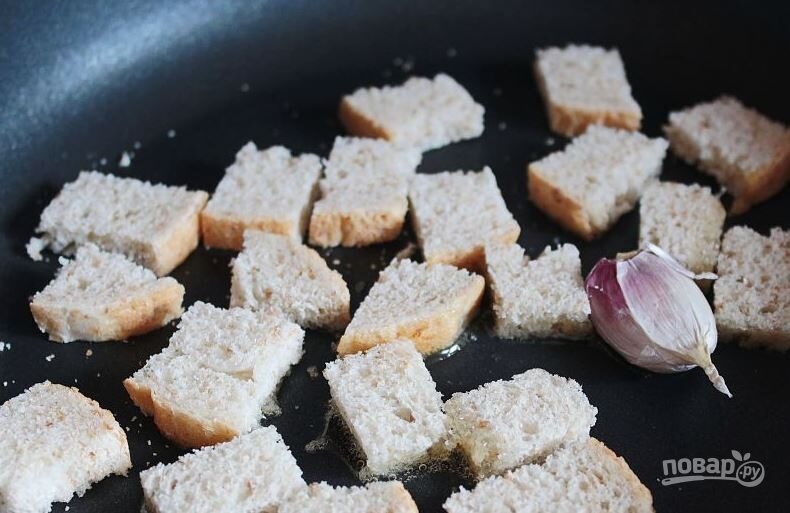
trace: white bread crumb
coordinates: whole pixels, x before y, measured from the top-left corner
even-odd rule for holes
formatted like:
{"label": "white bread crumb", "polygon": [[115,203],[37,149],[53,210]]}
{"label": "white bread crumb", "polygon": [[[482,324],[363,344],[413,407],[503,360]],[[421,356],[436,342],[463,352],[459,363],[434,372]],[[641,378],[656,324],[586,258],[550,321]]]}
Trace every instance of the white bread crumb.
{"label": "white bread crumb", "polygon": [[424,151],[441,147],[457,141],[478,137],[483,133],[484,108],[474,100],[468,92],[451,77],[445,74],[438,74],[434,78],[412,77],[400,86],[385,86],[381,88],[362,88],[349,95],[343,97],[340,107],[340,119],[349,133],[360,136],[383,138],[404,146],[412,146]]}
{"label": "white bread crumb", "polygon": [[420,354],[409,340],[396,340],[373,348],[365,353],[347,356],[327,364],[323,373],[329,383],[334,404],[366,455],[368,471],[378,475],[400,470],[424,458],[431,447],[438,443],[445,433],[445,417],[441,410],[442,404],[441,398]]}
{"label": "white bread crumb", "polygon": [[230,305],[250,309],[275,308],[303,327],[339,330],[347,325],[350,317],[350,294],[346,283],[338,272],[330,269],[321,256],[314,250],[288,237],[248,229],[244,235],[244,248],[233,263]]}
{"label": "white bread crumb", "polygon": [[593,124],[583,135],[572,140],[564,150],[556,152],[528,165],[528,184],[530,201],[565,228],[588,240],[599,236],[610,228],[624,213],[633,209],[647,184],[659,175],[668,144],[665,140],[660,138],[650,139],[642,134]]}
{"label": "white bread crumb", "polygon": [[463,488],[452,495],[443,505],[447,513],[515,512],[524,513],[573,512],[642,513],[653,513],[652,496],[649,490],[643,485],[624,460],[593,437],[566,447],[549,456],[544,465],[528,464],[504,475],[491,477],[482,481],[471,491]]}
{"label": "white bread crumb", "polygon": [[674,152],[689,163],[699,165],[701,169],[715,177],[735,199],[730,211],[734,214],[740,214],[777,193],[790,181],[790,129],[780,123],[773,121],[754,110],[744,106],[735,98],[723,96],[715,100],[672,113],[664,130]]}
{"label": "white bread crumb", "polygon": [[311,484],[307,489],[296,494],[280,506],[278,513],[325,513],[329,512],[346,513],[418,513],[418,509],[411,496],[400,481],[387,481],[385,482],[371,482],[364,486],[334,487],[324,482]]}
{"label": "white bread crumb", "polygon": [[481,276],[447,265],[418,263],[406,259],[393,261],[381,274],[355,313],[338,344],[338,353],[345,354],[367,349],[376,345],[400,339],[410,339],[421,353],[428,354],[446,348],[454,342],[477,311],[483,294],[484,280]]}
{"label": "white bread crumb", "polygon": [[492,292],[496,334],[500,337],[521,339],[532,338],[583,338],[592,334],[592,327],[589,320],[590,306],[584,289],[579,251],[573,244],[565,244],[554,250],[548,246],[536,260],[525,259],[524,250],[516,244],[501,246],[487,246],[485,252],[488,280]]}
{"label": "white bread crumb", "polygon": [[167,465],[159,464],[140,473],[140,480],[144,491],[145,505],[149,512],[162,513],[216,513],[221,511],[254,512],[274,512],[281,503],[306,486],[300,469],[291,453],[274,427],[262,427],[225,443],[186,454],[173,463]]}
{"label": "white bread crumb", "polygon": [[585,45],[569,45],[564,48],[549,48],[536,50],[535,73],[539,88],[545,102],[551,130],[569,137],[583,133],[589,125],[598,124],[631,130],[639,130],[642,116],[641,110],[631,94],[631,88],[627,80],[622,59],[617,49],[607,49]]}
{"label": "white bread crumb", "polygon": [[388,241],[397,237],[401,230],[408,207],[407,193],[410,182],[421,159],[421,153],[415,149],[405,149],[383,140],[337,137],[325,167],[325,176],[320,182],[321,199],[316,202],[311,216],[309,236],[311,244],[322,246],[361,246]]}
{"label": "white bread crumb", "polygon": [[93,243],[105,250],[124,254],[136,262],[149,268],[160,276],[167,274],[184,260],[197,246],[199,236],[198,215],[207,200],[207,193],[200,191],[189,191],[182,187],[168,186],[84,170],[74,182],[66,183],[58,196],[43,210],[37,230],[54,252],[73,252],[76,246]]}
{"label": "white bread crumb", "polygon": [[478,271],[483,270],[483,249],[486,244],[516,242],[521,229],[508,210],[497,184],[496,179],[490,168],[486,167],[480,172],[444,172],[436,174],[418,174],[413,181],[409,195],[412,207],[412,222],[425,259],[428,263],[445,263]]}
{"label": "white bread crumb", "polygon": [[147,415],[153,416],[155,424],[165,436],[184,447],[198,447],[228,440],[257,426],[262,414],[262,408],[273,403],[279,382],[301,357],[304,332],[295,324],[276,314],[250,311],[238,308],[222,309],[198,301],[186,311],[166,350],[149,359],[145,366],[123,383],[135,404]]}
{"label": "white bread crumb", "polygon": [[56,276],[44,289],[33,296],[30,306],[34,319],[42,332],[46,332],[52,341],[67,342],[78,340],[95,341],[120,340],[157,329],[181,315],[184,287],[171,277],[159,278],[150,270],[136,264],[121,254],[105,252],[92,244],[79,247],[73,260],[64,259],[65,263]]}
{"label": "white bread crumb", "polygon": [[275,146],[259,151],[254,143],[249,142],[237,152],[235,161],[227,170],[201,215],[201,230],[205,246],[241,250],[244,230],[250,228],[288,236],[300,241],[306,230],[321,171],[321,161],[316,155],[308,154],[293,156],[286,147]]}
{"label": "white bread crumb", "polygon": [[728,230],[724,236],[718,260],[718,279],[714,283],[714,306],[719,334],[722,340],[736,340],[746,347],[762,346],[782,351],[790,350],[790,231],[773,228],[768,236],[763,236],[746,226],[737,226]]}
{"label": "white bread crumb", "polygon": [[714,271],[719,250],[721,236],[726,213],[719,199],[713,195],[709,188],[695,184],[689,185],[667,182],[655,182],[646,187],[640,203],[640,215],[639,248],[649,243],[655,244],[669,253],[684,266],[697,274]]}
{"label": "white bread crumb", "polygon": [[445,404],[450,436],[448,442],[450,446],[458,446],[465,455],[472,469],[480,476],[497,474],[543,458],[560,447],[588,437],[590,428],[595,424],[597,409],[592,406],[576,381],[551,374],[541,369],[531,369],[510,379],[491,382],[469,392],[454,394]]}
{"label": "white bread crumb", "polygon": [[47,381],[33,386],[20,395],[9,400],[0,407],[0,511],[12,513],[45,513],[51,511],[52,502],[68,502],[74,494],[82,496],[93,484],[112,474],[124,475],[131,467],[130,455],[125,433],[109,411],[101,408],[98,403],[84,396],[75,388],[54,384]]}

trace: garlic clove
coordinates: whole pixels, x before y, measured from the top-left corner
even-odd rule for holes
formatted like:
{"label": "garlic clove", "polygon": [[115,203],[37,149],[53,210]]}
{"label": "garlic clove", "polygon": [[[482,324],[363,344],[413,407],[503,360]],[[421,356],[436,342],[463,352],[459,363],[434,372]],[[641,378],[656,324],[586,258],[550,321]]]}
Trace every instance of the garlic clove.
{"label": "garlic clove", "polygon": [[591,319],[598,333],[630,363],[655,372],[680,372],[700,365],[718,391],[732,396],[710,358],[710,354],[716,349],[717,335],[715,319],[706,298],[692,279],[699,276],[687,270],[659,248],[654,246],[625,260],[619,261],[605,259],[598,262],[584,283],[591,304]]}

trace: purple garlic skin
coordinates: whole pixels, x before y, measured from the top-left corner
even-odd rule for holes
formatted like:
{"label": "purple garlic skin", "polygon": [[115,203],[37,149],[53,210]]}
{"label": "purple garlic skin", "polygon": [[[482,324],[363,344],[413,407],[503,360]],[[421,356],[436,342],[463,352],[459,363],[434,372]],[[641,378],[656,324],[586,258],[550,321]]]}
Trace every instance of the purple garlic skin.
{"label": "purple garlic skin", "polygon": [[623,260],[603,259],[598,262],[585,280],[585,288],[590,302],[592,323],[601,337],[631,364],[659,373],[672,373],[685,371],[700,365],[718,391],[731,396],[722,377],[718,373],[710,358],[717,345],[717,333],[715,319],[707,299],[693,280],[694,277],[711,278],[711,274],[696,277],[659,248],[650,246],[631,258]]}

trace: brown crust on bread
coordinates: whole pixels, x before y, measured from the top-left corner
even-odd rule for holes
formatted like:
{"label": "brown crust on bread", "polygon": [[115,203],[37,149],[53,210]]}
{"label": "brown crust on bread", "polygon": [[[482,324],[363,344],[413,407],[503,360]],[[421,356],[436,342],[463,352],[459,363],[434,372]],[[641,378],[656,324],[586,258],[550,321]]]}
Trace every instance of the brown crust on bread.
{"label": "brown crust on bread", "polygon": [[594,124],[600,124],[611,127],[637,131],[641,128],[641,113],[627,110],[610,110],[588,109],[558,104],[550,101],[545,88],[545,82],[542,75],[539,71],[536,59],[533,70],[538,86],[539,91],[544,101],[550,128],[554,132],[567,137],[572,137],[584,133],[588,126]]}
{"label": "brown crust on bread", "polygon": [[537,207],[563,227],[588,241],[597,237],[600,233],[592,227],[587,216],[582,207],[577,201],[567,195],[559,188],[543,177],[534,165],[528,165],[528,184],[529,198]]}
{"label": "brown crust on bread", "polygon": [[730,209],[730,215],[736,215],[743,214],[754,205],[764,201],[776,194],[790,181],[790,138],[782,148],[777,149],[774,160],[759,171],[746,175],[740,185],[733,191],[734,201]]}
{"label": "brown crust on bread", "polygon": [[310,222],[309,233],[310,244],[324,247],[328,247],[341,245],[346,247],[363,246],[394,240],[400,233],[404,223],[405,213],[380,211],[367,213],[332,212],[320,213],[313,212]]}
{"label": "brown crust on bread", "polygon": [[483,297],[485,282],[482,276],[475,276],[475,283],[465,291],[466,293],[455,298],[454,303],[444,311],[431,317],[427,317],[411,322],[383,326],[375,330],[367,330],[344,334],[339,341],[337,351],[342,355],[354,353],[365,350],[380,344],[401,339],[407,339],[412,341],[419,352],[423,354],[431,354],[446,348],[454,342],[472,318],[476,315]]}
{"label": "brown crust on bread", "polygon": [[219,215],[214,215],[204,210],[200,215],[200,223],[203,243],[206,247],[235,250],[239,251],[243,249],[243,234],[246,229],[254,229],[301,239],[301,232],[289,222],[276,219],[267,219],[247,220]]}
{"label": "brown crust on bread", "polygon": [[31,312],[38,326],[49,335],[50,340],[58,342],[68,342],[75,340],[98,342],[124,339],[149,332],[159,328],[179,317],[183,311],[182,306],[184,287],[174,279],[169,278],[165,280],[160,280],[136,294],[114,304],[108,305],[93,312],[71,309],[66,305],[39,303],[35,301],[30,303]]}
{"label": "brown crust on bread", "polygon": [[201,191],[201,200],[199,208],[192,214],[184,218],[177,226],[173,227],[168,235],[155,246],[147,246],[142,263],[153,271],[158,276],[163,276],[168,274],[188,257],[198,245],[200,229],[199,214],[208,199],[208,195]]}
{"label": "brown crust on bread", "polygon": [[341,101],[338,113],[340,121],[349,133],[357,136],[393,140],[393,136],[383,127],[375,123],[375,121],[367,117],[353,107],[345,96]]}
{"label": "brown crust on bread", "polygon": [[240,434],[238,430],[220,422],[208,422],[204,419],[197,419],[186,412],[157,400],[156,393],[149,388],[140,384],[132,378],[127,378],[123,384],[134,404],[147,416],[153,417],[154,423],[164,436],[178,445],[185,448],[197,448],[212,445],[230,440]]}

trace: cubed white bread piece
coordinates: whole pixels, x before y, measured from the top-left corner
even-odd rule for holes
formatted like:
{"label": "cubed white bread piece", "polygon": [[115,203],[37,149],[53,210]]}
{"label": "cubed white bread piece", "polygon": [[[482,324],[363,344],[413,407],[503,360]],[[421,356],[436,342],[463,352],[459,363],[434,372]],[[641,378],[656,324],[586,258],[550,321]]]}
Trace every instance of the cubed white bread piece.
{"label": "cubed white bread piece", "polygon": [[701,169],[715,177],[734,198],[731,214],[741,214],[780,191],[790,180],[790,129],[782,124],[771,120],[758,112],[744,106],[735,98],[723,96],[711,102],[702,103],[684,110],[671,113],[668,124],[664,130],[674,152],[689,163],[698,165]]}
{"label": "cubed white bread piece", "polygon": [[592,334],[592,326],[589,320],[590,308],[582,278],[579,250],[573,244],[565,244],[552,251],[548,246],[535,261],[525,257],[523,248],[516,244],[486,247],[487,274],[492,294],[496,333],[499,337],[515,339],[538,338],[583,338]]}
{"label": "cubed white bread piece", "polygon": [[67,183],[42,213],[37,232],[43,234],[42,238],[53,251],[71,253],[78,246],[91,242],[105,250],[124,254],[136,262],[149,268],[160,276],[166,275],[183,261],[197,247],[199,236],[199,213],[208,199],[207,193],[200,191],[189,191],[185,188],[158,184],[91,171],[83,171],[74,182]]}
{"label": "cubed white bread piece", "polygon": [[583,135],[574,139],[564,150],[556,152],[528,165],[528,184],[530,201],[566,229],[587,240],[597,237],[606,231],[625,213],[633,209],[648,183],[659,175],[668,144],[663,138],[650,139],[642,134],[593,124]]}
{"label": "cubed white bread piece", "polygon": [[54,384],[47,381],[33,386],[23,393],[0,405],[0,511],[7,513],[45,513],[51,511],[52,502],[68,502],[74,494],[81,496],[95,483],[112,474],[126,475],[131,466],[130,454],[125,433],[111,413],[92,400],[84,396],[75,388]]}
{"label": "cubed white bread piece", "polygon": [[409,493],[400,481],[388,481],[386,482],[371,482],[364,486],[340,487],[333,487],[324,482],[311,484],[305,491],[296,494],[280,506],[278,513],[418,513],[417,507]]}
{"label": "cubed white bread piece", "polygon": [[417,350],[426,355],[447,348],[454,342],[477,311],[483,296],[485,281],[481,276],[448,265],[419,263],[406,259],[393,261],[381,274],[355,313],[339,342],[337,350],[339,354],[352,353],[394,340],[405,339],[413,341]]}
{"label": "cubed white bread piece", "polygon": [[275,146],[259,151],[253,142],[249,142],[239,150],[234,163],[229,167],[200,216],[203,242],[206,246],[238,250],[242,248],[244,231],[249,228],[288,236],[300,241],[307,228],[322,166],[319,156],[308,154],[295,156],[285,147]]}
{"label": "cubed white bread piece", "polygon": [[623,458],[618,456],[601,442],[593,437],[560,450],[549,456],[544,465],[528,464],[504,475],[491,477],[482,481],[471,491],[462,488],[445,502],[444,508],[447,513],[560,513],[583,512],[632,513],[653,513],[652,495],[630,468]]}
{"label": "cubed white bread piece", "polygon": [[303,330],[278,314],[258,313],[238,308],[225,310],[198,301],[185,313],[176,332],[165,350],[149,359],[145,366],[123,382],[124,386],[135,404],[147,415],[153,416],[155,424],[164,435],[183,447],[199,447],[226,441],[257,426],[263,414],[262,408],[274,405],[278,383],[302,356]]}
{"label": "cubed white bread piece", "polygon": [[283,502],[306,487],[301,471],[290,451],[274,427],[262,427],[228,442],[198,450],[180,457],[176,462],[166,465],[161,463],[140,473],[147,513],[207,513],[228,512],[251,513],[275,513]]}
{"label": "cubed white bread piece", "polygon": [[330,269],[322,257],[314,250],[288,237],[266,233],[256,230],[249,230],[245,232],[244,249],[232,263],[231,305],[251,309],[276,309],[303,327],[340,330],[348,324],[350,316],[350,294],[346,283],[338,272]]}
{"label": "cubed white bread piece", "polygon": [[746,226],[735,226],[725,233],[718,261],[718,279],[714,283],[714,303],[718,332],[722,340],[736,340],[746,347],[761,346],[782,351],[790,349],[790,231],[773,228],[768,236],[763,236]]}
{"label": "cubed white bread piece", "polygon": [[362,354],[351,355],[328,363],[324,371],[335,406],[366,456],[368,470],[376,476],[400,470],[425,458],[429,449],[436,445],[445,434],[445,417],[442,411],[442,400],[420,354],[409,340],[396,340],[376,347]]}
{"label": "cubed white bread piece", "polygon": [[639,130],[642,117],[641,109],[633,97],[621,57],[617,49],[608,49],[584,45],[570,45],[564,48],[553,47],[537,50],[534,68],[537,83],[544,100],[551,130],[569,137],[583,133],[589,125],[598,124],[631,130]]}
{"label": "cubed white bread piece", "polygon": [[401,85],[376,88],[361,88],[349,95],[344,96],[340,104],[339,113],[340,120],[350,134],[364,137],[383,138],[401,145],[415,147],[424,151],[441,147],[457,141],[479,137],[483,132],[484,107],[474,101],[468,92],[450,76],[440,73],[433,78],[413,77]]}
{"label": "cubed white bread piece", "polygon": [[400,234],[408,207],[408,187],[422,156],[418,149],[402,148],[383,140],[337,137],[325,168],[325,176],[320,182],[321,199],[316,202],[311,216],[309,236],[311,244],[322,246],[363,246],[392,240]]}
{"label": "cubed white bread piece", "polygon": [[669,253],[685,267],[697,274],[714,271],[719,251],[721,235],[726,213],[719,199],[713,195],[710,189],[696,184],[689,185],[667,182],[654,182],[647,186],[640,201],[640,215],[639,246],[643,247],[649,243],[655,244]]}
{"label": "cubed white bread piece", "polygon": [[481,272],[484,268],[484,245],[497,243],[506,244],[516,242],[520,233],[520,227],[508,210],[497,184],[496,179],[490,168],[486,167],[480,172],[444,172],[436,174],[418,174],[413,180],[409,195],[412,207],[412,222],[425,259],[428,263],[445,263]]}
{"label": "cubed white bread piece", "polygon": [[47,333],[51,341],[68,342],[76,340],[97,341],[120,340],[157,329],[181,315],[184,287],[171,277],[159,278],[151,271],[134,263],[122,254],[105,252],[91,244],[79,247],[74,259],[64,263],[54,279],[41,291],[35,294],[30,303],[31,312],[40,330]]}
{"label": "cubed white bread piece", "polygon": [[588,437],[590,428],[595,424],[597,409],[590,404],[580,385],[574,380],[551,374],[541,369],[531,369],[510,379],[491,382],[469,392],[454,394],[444,405],[449,427],[449,447],[457,446],[464,454],[472,470],[480,477],[504,472],[524,464],[540,460],[560,447]]}

